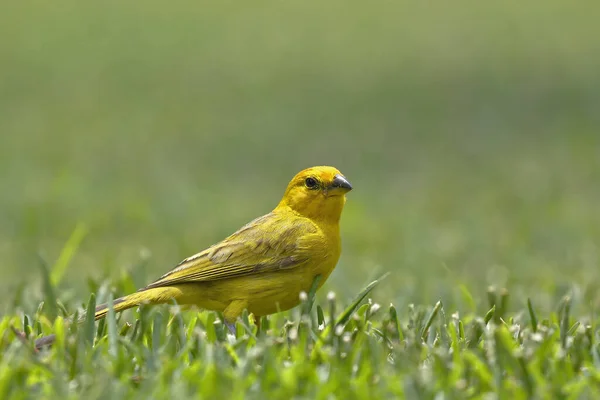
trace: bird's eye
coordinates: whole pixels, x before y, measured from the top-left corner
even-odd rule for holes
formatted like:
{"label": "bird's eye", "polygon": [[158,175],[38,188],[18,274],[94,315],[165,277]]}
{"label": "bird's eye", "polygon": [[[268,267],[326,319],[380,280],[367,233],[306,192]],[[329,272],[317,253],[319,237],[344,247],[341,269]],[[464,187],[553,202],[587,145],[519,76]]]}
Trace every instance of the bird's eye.
{"label": "bird's eye", "polygon": [[309,177],[307,179],[306,177],[305,183],[306,187],[310,189],[315,189],[318,185],[318,183],[315,178]]}

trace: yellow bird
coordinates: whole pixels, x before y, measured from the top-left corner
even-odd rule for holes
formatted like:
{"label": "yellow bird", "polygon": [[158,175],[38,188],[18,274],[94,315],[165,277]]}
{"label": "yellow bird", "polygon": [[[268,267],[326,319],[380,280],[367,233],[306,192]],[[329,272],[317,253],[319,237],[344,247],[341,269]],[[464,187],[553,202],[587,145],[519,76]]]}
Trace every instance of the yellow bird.
{"label": "yellow bird", "polygon": [[[119,312],[143,304],[156,304],[167,303],[173,300],[182,305],[194,305],[204,309],[222,312],[229,331],[235,333],[235,322],[245,308],[257,318],[277,312],[287,310],[299,304],[301,291],[308,292],[316,276],[321,275],[319,287],[323,284],[338,262],[341,251],[339,223],[346,195],[353,188],[346,178],[335,168],[327,166],[318,166],[303,170],[294,177],[288,185],[282,199],[273,211],[252,221],[222,241],[184,260],[172,270],[156,281],[134,293],[115,300],[113,304],[114,311]],[[96,321],[106,316],[108,310],[105,304],[97,307],[95,315]]]}

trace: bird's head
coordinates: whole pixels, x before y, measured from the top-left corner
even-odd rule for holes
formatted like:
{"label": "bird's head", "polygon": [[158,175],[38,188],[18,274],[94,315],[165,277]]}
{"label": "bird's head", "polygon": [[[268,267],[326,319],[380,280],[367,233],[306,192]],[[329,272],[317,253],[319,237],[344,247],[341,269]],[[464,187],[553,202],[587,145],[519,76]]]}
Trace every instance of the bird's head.
{"label": "bird's head", "polygon": [[300,172],[291,180],[279,205],[278,208],[283,208],[288,207],[292,210],[305,217],[318,221],[327,221],[338,222],[346,199],[345,194],[351,190],[352,186],[341,173],[340,171],[333,167],[327,166],[319,166],[306,169]]}

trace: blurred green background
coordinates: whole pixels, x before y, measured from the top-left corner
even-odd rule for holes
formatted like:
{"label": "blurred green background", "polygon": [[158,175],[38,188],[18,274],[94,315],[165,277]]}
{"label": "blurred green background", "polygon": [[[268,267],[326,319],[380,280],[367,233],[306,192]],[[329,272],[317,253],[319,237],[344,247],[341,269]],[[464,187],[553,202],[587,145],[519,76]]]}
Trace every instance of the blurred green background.
{"label": "blurred green background", "polygon": [[239,2],[69,2],[11,2],[0,15],[0,267],[3,310],[7,310],[22,284],[35,301],[41,300],[38,253],[52,265],[77,225],[88,231],[61,284],[61,297],[87,301],[87,279],[114,279],[129,270],[139,286],[153,280],[181,259],[207,247],[276,205],[289,179],[302,168],[323,163],[338,167],[354,185],[342,218],[343,256],[324,291],[334,290],[345,300],[379,273],[392,272],[375,296],[378,301],[399,305],[443,300],[449,308],[485,307],[487,285],[509,288],[516,309],[529,295],[541,309],[555,306],[558,297],[570,291],[581,306],[598,305],[600,217],[600,46],[597,32],[598,8],[592,1],[576,7],[560,1],[509,2],[321,2],[317,1]]}

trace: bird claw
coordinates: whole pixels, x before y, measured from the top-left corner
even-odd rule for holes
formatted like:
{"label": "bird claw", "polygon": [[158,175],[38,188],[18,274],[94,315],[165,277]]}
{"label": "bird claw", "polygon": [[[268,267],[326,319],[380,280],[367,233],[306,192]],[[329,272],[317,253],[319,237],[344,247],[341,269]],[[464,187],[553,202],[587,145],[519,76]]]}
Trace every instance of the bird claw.
{"label": "bird claw", "polygon": [[237,332],[235,322],[230,322],[224,321],[224,323],[228,329],[231,334],[235,336]]}

